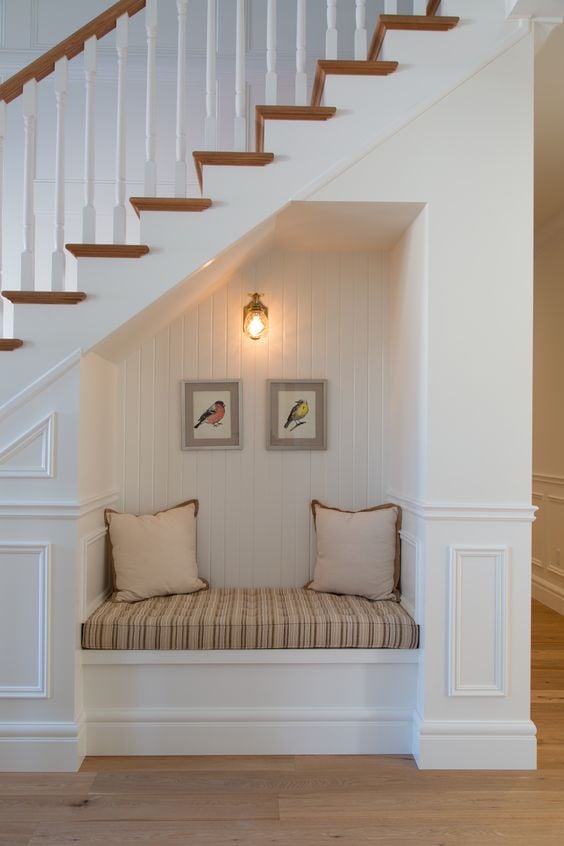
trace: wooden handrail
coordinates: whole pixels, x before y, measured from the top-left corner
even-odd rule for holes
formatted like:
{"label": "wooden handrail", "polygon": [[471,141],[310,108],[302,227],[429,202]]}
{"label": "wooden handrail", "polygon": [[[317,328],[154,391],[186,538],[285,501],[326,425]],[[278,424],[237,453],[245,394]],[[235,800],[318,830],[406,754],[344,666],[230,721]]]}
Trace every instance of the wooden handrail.
{"label": "wooden handrail", "polygon": [[94,35],[99,39],[115,29],[117,20],[123,15],[127,14],[132,17],[144,8],[147,0],[120,0],[95,18],[21,70],[0,85],[0,100],[8,103],[20,96],[26,83],[33,79],[39,81],[50,75],[54,71],[55,63],[60,59],[64,57],[71,59],[83,52],[85,42]]}

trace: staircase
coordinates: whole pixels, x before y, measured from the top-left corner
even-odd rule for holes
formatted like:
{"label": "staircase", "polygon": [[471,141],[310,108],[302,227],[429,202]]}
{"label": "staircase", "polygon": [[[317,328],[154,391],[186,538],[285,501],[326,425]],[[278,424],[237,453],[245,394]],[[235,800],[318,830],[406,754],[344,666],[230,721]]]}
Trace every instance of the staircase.
{"label": "staircase", "polygon": [[[187,147],[186,62],[187,0],[177,0],[178,49],[177,54],[174,197],[157,196],[157,55],[158,13],[167,0],[121,0],[0,86],[0,155],[4,148],[7,106],[13,102],[23,109],[23,249],[19,263],[19,279],[3,271],[4,330],[0,351],[15,354],[0,356],[0,404],[5,402],[77,350],[88,351],[180,285],[192,301],[204,295],[210,274],[202,273],[235,245],[260,236],[261,229],[290,201],[307,200],[317,188],[446,94],[517,38],[520,24],[506,19],[503,0],[432,0],[424,7],[416,0],[413,15],[389,14],[397,3],[387,1],[369,41],[366,25],[366,2],[355,2],[354,60],[337,57],[336,2],[327,2],[326,57],[318,59],[309,104],[305,103],[305,1],[296,0],[296,103],[277,104],[276,41],[276,2],[267,2],[266,104],[256,105],[254,150],[242,149],[245,123],[245,3],[238,0],[235,39],[236,94],[233,150],[217,150],[216,55],[217,26],[215,2],[207,3],[206,98],[206,136],[211,148],[193,152],[192,157],[201,196],[186,197],[190,164]],[[115,195],[112,244],[96,242],[95,171],[95,89],[97,44],[114,32],[118,66],[116,136],[104,140],[116,150]],[[39,273],[38,241],[43,240],[35,207],[38,84],[54,85],[56,116],[53,248],[48,288]],[[144,14],[147,40],[145,122],[143,196],[127,197],[126,127],[128,116],[126,77],[130,18]],[[84,62],[84,202],[80,243],[66,243],[65,114],[70,62]],[[127,201],[135,212],[134,224],[126,233]],[[13,166],[8,159],[1,166],[10,174]],[[12,236],[8,237],[3,252],[13,248]]]}

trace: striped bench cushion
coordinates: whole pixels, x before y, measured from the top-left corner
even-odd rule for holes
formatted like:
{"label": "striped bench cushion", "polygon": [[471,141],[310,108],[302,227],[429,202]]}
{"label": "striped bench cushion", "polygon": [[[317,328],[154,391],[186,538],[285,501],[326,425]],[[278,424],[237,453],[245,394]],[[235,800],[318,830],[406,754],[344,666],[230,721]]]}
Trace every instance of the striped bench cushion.
{"label": "striped bench cushion", "polygon": [[184,649],[283,649],[306,648],[378,648],[409,649],[418,647],[418,626],[402,607],[394,601],[371,601],[355,596],[341,596],[294,588],[275,589],[271,588],[217,588],[193,594],[157,597],[131,604],[107,601],[92,613],[83,626],[82,645],[85,649],[159,650]]}

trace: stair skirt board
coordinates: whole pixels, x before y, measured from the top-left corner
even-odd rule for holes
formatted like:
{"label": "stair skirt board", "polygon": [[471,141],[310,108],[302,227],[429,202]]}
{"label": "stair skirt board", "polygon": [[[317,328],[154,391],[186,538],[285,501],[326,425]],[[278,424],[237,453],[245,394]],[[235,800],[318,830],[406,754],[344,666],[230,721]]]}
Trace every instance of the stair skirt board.
{"label": "stair skirt board", "polygon": [[456,17],[438,16],[422,16],[380,15],[368,53],[368,59],[373,62],[378,58],[384,41],[387,30],[433,31],[438,32],[448,31],[458,25],[460,19]]}
{"label": "stair skirt board", "polygon": [[130,197],[130,203],[139,218],[141,212],[200,212],[209,209],[212,205],[212,200],[208,198],[170,198],[148,197]]}
{"label": "stair skirt board", "polygon": [[[418,650],[262,650],[133,652],[83,650],[84,700],[87,730],[86,755],[336,754],[411,754],[418,664]],[[152,692],[140,698],[134,692],[140,690]]]}
{"label": "stair skirt board", "polygon": [[264,127],[266,120],[284,120],[325,121],[333,117],[336,112],[336,108],[327,106],[295,106],[257,105],[255,125],[256,131],[256,152],[263,152],[264,148]]}
{"label": "stair skirt board", "polygon": [[2,296],[14,304],[66,305],[75,305],[85,300],[87,296],[85,292],[71,292],[29,291],[9,290],[7,291],[2,291]]}
{"label": "stair skirt board", "polygon": [[317,60],[316,72],[312,88],[311,106],[316,108],[320,105],[327,75],[354,76],[386,76],[396,71],[398,67],[398,62],[390,61],[378,61],[340,60]]}
{"label": "stair skirt board", "polygon": [[64,246],[71,254],[77,258],[139,258],[149,253],[150,249],[147,245],[126,245],[104,244],[87,244],[69,243]]}

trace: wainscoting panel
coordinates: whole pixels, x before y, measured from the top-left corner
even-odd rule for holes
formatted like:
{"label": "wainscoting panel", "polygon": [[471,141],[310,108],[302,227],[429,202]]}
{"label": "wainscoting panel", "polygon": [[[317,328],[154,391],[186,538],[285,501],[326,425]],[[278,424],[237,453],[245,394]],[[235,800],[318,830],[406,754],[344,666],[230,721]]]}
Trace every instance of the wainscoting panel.
{"label": "wainscoting panel", "polygon": [[0,448],[0,478],[53,478],[55,474],[55,462],[56,452],[55,429],[56,414],[52,414],[37,423],[10,443]]}
{"label": "wainscoting panel", "polygon": [[108,587],[110,583],[109,563],[106,556],[107,532],[106,527],[100,527],[82,538],[82,569],[83,601],[82,620],[86,619],[92,611],[102,603],[108,594]]}
{"label": "wainscoting panel", "polygon": [[[382,501],[382,354],[383,292],[381,254],[288,252],[273,250],[249,265],[221,289],[146,342],[121,365],[123,506],[129,511],[146,514],[196,496],[201,501],[198,519],[198,559],[202,575],[215,586],[236,585],[292,586],[304,584],[310,576],[315,544],[309,506],[312,497],[343,508],[360,508]],[[266,451],[266,381],[270,378],[324,378],[328,380],[328,450],[316,452]],[[242,379],[242,451],[180,451],[180,383],[182,379]],[[254,290],[261,292],[270,312],[269,337],[255,343],[242,335],[242,308]]]}
{"label": "wainscoting panel", "polygon": [[533,526],[533,551],[532,555],[533,573],[533,596],[537,599],[560,613],[564,614],[564,477],[553,475],[534,474],[533,479],[533,504],[538,508]]}
{"label": "wainscoting panel", "polygon": [[50,571],[50,546],[45,544],[4,544],[0,545],[0,644],[0,698],[45,698],[49,696],[49,652],[50,600],[49,593]]}
{"label": "wainscoting panel", "polygon": [[508,595],[508,564],[509,550],[505,547],[476,547],[452,546],[450,552],[450,571],[449,696],[505,696],[507,691]]}

